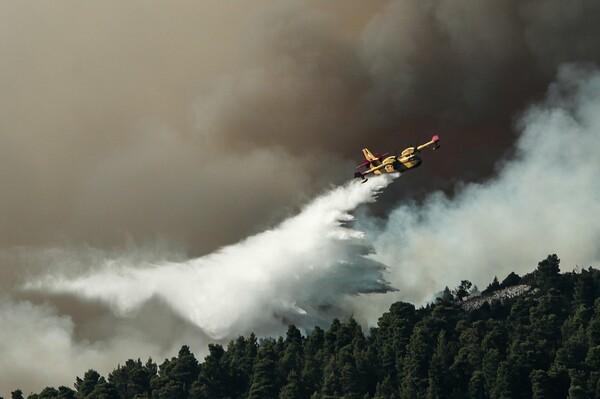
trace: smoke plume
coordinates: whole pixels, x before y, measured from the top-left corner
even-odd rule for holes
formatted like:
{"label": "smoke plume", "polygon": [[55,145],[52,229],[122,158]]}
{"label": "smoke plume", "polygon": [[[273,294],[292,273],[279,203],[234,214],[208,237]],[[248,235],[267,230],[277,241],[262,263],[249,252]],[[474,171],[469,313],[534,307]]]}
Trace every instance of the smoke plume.
{"label": "smoke plume", "polygon": [[[521,134],[517,142],[514,157],[499,164],[497,174],[484,184],[471,183],[461,186],[453,199],[440,192],[431,194],[423,204],[405,204],[393,210],[382,226],[366,221],[362,227],[373,237],[377,259],[391,268],[390,282],[399,290],[386,298],[372,298],[383,313],[393,300],[399,299],[422,304],[433,299],[432,295],[447,286],[456,287],[465,277],[483,288],[496,276],[501,280],[511,272],[522,274],[531,272],[537,263],[551,253],[557,253],[562,260],[563,271],[600,265],[600,227],[598,216],[600,212],[600,150],[597,144],[600,139],[600,72],[588,66],[567,65],[561,68],[556,82],[551,85],[546,100],[525,112],[518,124]],[[375,304],[362,302],[359,306],[367,306],[372,317],[378,315],[373,310]]]}
{"label": "smoke plume", "polygon": [[393,195],[382,203],[383,214],[393,200],[420,197],[434,188],[451,191],[457,181],[489,177],[496,161],[512,148],[515,137],[514,118],[527,104],[540,99],[562,62],[600,62],[599,27],[600,6],[594,1],[411,1],[370,2],[332,0],[327,2],[279,1],[246,1],[243,6],[209,0],[167,6],[159,1],[135,1],[127,5],[113,0],[74,6],[68,2],[30,5],[17,0],[0,4],[0,44],[5,60],[0,67],[0,134],[3,140],[0,149],[0,247],[86,245],[107,249],[121,248],[128,238],[140,245],[165,239],[198,256],[274,225],[331,184],[343,184],[364,146],[380,152],[399,151],[439,132],[447,149],[431,161],[432,168],[423,168],[420,177],[407,177],[410,191],[392,187]]}
{"label": "smoke plume", "polygon": [[[153,355],[156,361],[173,354],[181,343],[188,343],[200,355],[208,341],[255,329],[268,334],[287,322],[326,324],[331,317],[352,312],[367,326],[395,299],[425,302],[433,293],[466,277],[479,285],[512,271],[525,272],[549,252],[557,252],[567,268],[597,262],[598,167],[597,74],[592,72],[600,61],[600,3],[588,0],[426,1],[330,0],[326,2],[251,0],[233,3],[213,0],[184,1],[174,5],[155,0],[34,3],[12,0],[0,3],[0,139],[0,336],[0,382],[5,398],[11,389],[38,390],[47,385],[70,384],[89,367],[105,372],[129,357]],[[319,226],[304,225],[312,200],[333,186],[342,186],[319,200],[359,188],[345,185],[364,146],[378,152],[399,151],[435,134],[442,136],[443,149],[425,158],[422,168],[395,181],[349,226],[336,225],[345,214],[372,194],[363,192],[327,217],[326,231],[341,233],[342,237],[301,234]],[[271,248],[268,240],[288,235],[314,249],[301,254],[286,244]],[[229,316],[212,314],[201,299],[219,295],[216,307]],[[392,285],[398,292],[374,295],[353,294],[386,291]],[[247,295],[243,302],[229,290]],[[193,310],[184,298],[196,298]]]}

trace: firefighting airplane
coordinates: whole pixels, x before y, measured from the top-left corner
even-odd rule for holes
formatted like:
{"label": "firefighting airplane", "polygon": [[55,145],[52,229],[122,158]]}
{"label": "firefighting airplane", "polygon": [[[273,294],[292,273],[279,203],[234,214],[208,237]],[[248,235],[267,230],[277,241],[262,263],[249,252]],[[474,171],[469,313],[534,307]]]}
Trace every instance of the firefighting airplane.
{"label": "firefighting airplane", "polygon": [[366,176],[370,174],[378,175],[384,173],[403,172],[417,167],[421,165],[422,161],[418,153],[425,148],[432,146],[433,151],[440,148],[439,139],[439,135],[434,135],[430,141],[421,145],[414,147],[409,147],[403,150],[399,156],[395,156],[388,153],[382,155],[378,154],[374,155],[365,147],[362,151],[366,160],[355,168],[359,169],[366,166],[367,170],[355,173],[354,177],[363,179],[362,184],[368,180]]}

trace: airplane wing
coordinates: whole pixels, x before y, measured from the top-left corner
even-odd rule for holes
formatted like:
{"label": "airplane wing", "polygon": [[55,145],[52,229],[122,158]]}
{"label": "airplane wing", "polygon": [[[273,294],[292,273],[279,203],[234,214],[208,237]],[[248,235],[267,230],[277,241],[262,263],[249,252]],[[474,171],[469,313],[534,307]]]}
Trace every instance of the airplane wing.
{"label": "airplane wing", "polygon": [[440,144],[439,142],[440,140],[438,135],[434,135],[428,142],[418,146],[415,150],[420,151],[425,148],[432,145],[432,149],[435,150],[440,148]]}

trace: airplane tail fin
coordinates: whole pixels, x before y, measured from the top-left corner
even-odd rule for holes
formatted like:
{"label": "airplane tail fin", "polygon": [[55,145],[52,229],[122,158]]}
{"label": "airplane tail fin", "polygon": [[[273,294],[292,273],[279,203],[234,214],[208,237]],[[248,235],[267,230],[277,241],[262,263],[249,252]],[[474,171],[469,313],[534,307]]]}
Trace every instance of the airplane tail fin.
{"label": "airplane tail fin", "polygon": [[365,160],[371,161],[376,159],[376,157],[366,148],[362,149],[362,150]]}

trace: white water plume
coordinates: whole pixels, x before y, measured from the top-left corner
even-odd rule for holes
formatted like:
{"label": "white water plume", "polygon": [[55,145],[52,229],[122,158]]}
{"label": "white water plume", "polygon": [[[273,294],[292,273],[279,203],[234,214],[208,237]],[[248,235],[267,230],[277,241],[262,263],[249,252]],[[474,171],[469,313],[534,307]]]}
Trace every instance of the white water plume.
{"label": "white water plume", "polygon": [[153,297],[163,301],[181,316],[199,327],[214,339],[227,338],[254,331],[261,335],[282,333],[285,324],[292,322],[300,327],[308,328],[337,316],[345,315],[349,309],[348,297],[367,293],[386,292],[392,289],[384,278],[385,266],[369,257],[373,247],[365,240],[364,233],[346,226],[353,217],[348,213],[361,204],[374,201],[379,190],[389,184],[396,176],[381,176],[370,179],[365,185],[354,181],[325,193],[310,203],[296,216],[285,221],[275,228],[261,233],[202,257],[184,262],[132,264],[124,259],[107,260],[99,269],[77,277],[49,275],[27,284],[25,288],[59,294],[70,294],[107,303],[119,317],[131,317]]}

